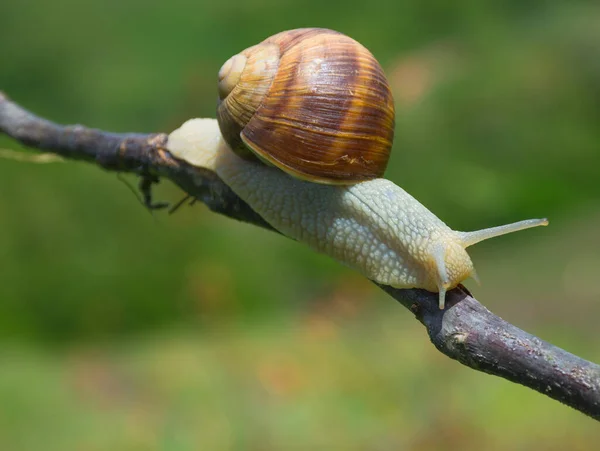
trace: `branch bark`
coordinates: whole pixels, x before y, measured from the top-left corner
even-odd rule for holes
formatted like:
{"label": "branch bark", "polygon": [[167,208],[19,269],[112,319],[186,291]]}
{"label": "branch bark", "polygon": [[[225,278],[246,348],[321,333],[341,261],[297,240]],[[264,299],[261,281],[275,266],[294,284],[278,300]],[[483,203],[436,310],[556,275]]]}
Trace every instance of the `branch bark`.
{"label": "branch bark", "polygon": [[[417,289],[396,289],[386,286],[379,286],[410,311],[426,328],[432,342],[440,352],[471,368],[501,377],[528,387],[574,408],[600,421],[600,366],[567,352],[524,331],[496,316],[479,303],[464,287],[460,286],[447,293],[446,310],[439,310],[437,294]],[[78,125],[62,126],[38,117],[27,111],[0,92],[0,131],[29,147],[51,152],[70,159],[83,160],[94,163],[107,170],[136,173],[141,177],[140,187],[148,207],[161,207],[152,202],[150,188],[161,176],[170,179],[192,196],[205,204],[214,212],[270,230],[274,230],[211,171],[197,168],[175,158],[164,148],[167,138],[167,134],[115,134]]]}

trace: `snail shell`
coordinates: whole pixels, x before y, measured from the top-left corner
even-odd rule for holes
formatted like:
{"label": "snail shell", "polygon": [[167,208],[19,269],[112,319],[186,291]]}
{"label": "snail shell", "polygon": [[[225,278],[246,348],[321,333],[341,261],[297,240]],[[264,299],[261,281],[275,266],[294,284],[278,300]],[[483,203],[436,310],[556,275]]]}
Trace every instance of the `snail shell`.
{"label": "snail shell", "polygon": [[254,155],[298,178],[325,184],[351,184],[370,179],[381,177],[387,165],[394,135],[394,102],[388,82],[378,62],[366,48],[354,40],[338,32],[326,29],[308,28],[281,32],[229,59],[219,71],[219,101],[217,117],[222,135],[231,148],[244,157]]}

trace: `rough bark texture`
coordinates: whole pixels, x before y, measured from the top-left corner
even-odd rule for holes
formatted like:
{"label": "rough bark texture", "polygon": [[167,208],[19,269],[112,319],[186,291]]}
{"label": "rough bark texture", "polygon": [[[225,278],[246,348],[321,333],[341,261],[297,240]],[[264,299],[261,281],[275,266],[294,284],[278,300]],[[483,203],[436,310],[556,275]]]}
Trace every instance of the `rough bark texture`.
{"label": "rough bark texture", "polygon": [[[461,286],[447,293],[446,310],[439,310],[437,294],[418,289],[404,290],[381,286],[383,290],[411,311],[426,328],[432,342],[439,351],[469,367],[521,384],[568,405],[600,421],[600,366],[569,353],[519,329],[490,312]],[[67,158],[90,161],[108,170],[137,173],[141,177],[140,186],[146,205],[150,208],[163,208],[164,204],[153,203],[150,187],[161,177],[169,178],[194,198],[204,203],[213,211],[235,219],[269,229],[274,230],[212,172],[196,168],[173,158],[163,147],[167,138],[167,134],[117,134],[87,128],[79,125],[61,126],[35,116],[10,100],[0,91],[0,131],[29,146],[54,153]]]}

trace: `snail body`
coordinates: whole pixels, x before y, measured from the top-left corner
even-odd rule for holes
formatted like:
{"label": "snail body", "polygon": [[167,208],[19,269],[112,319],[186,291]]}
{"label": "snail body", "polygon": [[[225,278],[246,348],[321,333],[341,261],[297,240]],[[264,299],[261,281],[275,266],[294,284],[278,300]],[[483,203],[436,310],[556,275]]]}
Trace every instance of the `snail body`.
{"label": "snail body", "polygon": [[[353,118],[348,122],[338,119],[330,123],[341,128],[341,144],[329,139],[333,132],[307,120],[290,125],[298,114],[281,110],[272,120],[261,118],[267,125],[259,149],[253,137],[257,134],[238,127],[247,119],[245,107],[233,106],[233,120],[222,111],[217,112],[218,119],[192,119],[170,134],[166,147],[176,157],[192,165],[214,171],[241,198],[278,231],[357,270],[377,283],[398,288],[420,288],[439,293],[439,308],[444,308],[445,292],[476,273],[465,248],[482,240],[519,230],[548,224],[546,219],[535,219],[473,232],[454,231],[400,187],[380,176],[385,169],[393,135],[393,104],[387,81],[378,78],[383,73],[368,51],[358,44],[359,57],[351,56],[352,61],[368,61],[367,69],[345,67],[359,83],[355,95],[363,95],[368,86],[375,86],[375,94],[368,94],[366,103],[350,98],[341,101],[343,116]],[[282,62],[276,63],[272,55],[280,57],[308,36],[318,48],[326,46],[329,39],[356,42],[338,33],[316,29],[304,29],[281,33],[265,41],[266,49],[250,49],[260,55],[249,68],[265,67],[269,78],[277,77]],[[234,79],[243,78],[236,73],[247,67],[250,52],[244,51],[242,59],[234,57],[225,64],[219,76],[220,110],[224,104],[238,101],[223,101],[236,92],[244,97],[261,97],[254,114],[272,114],[264,103],[272,88],[280,89],[276,80],[250,94],[247,87],[240,89],[224,75],[234,74]],[[302,73],[317,58],[323,60],[323,49],[294,56],[303,63],[294,67]],[[327,94],[316,111],[332,111],[340,106],[333,95]],[[342,83],[344,92],[354,88],[335,69],[331,83]],[[292,129],[306,125],[310,139]],[[269,155],[269,135],[275,143],[275,158]],[[283,164],[279,155],[291,148],[291,155]],[[287,100],[283,105],[293,108],[304,102]],[[309,149],[307,158],[302,157],[303,145]],[[286,68],[288,79],[299,79]],[[372,167],[371,161],[378,161],[379,167],[373,172]],[[346,49],[341,58],[356,54]],[[324,137],[324,146],[318,147],[318,139]],[[319,165],[318,158],[324,158],[326,163]],[[366,125],[356,119],[364,116]],[[357,127],[357,133],[346,130]],[[310,95],[312,90],[301,88]],[[292,91],[289,86],[283,93]],[[252,123],[253,116],[246,123]]]}

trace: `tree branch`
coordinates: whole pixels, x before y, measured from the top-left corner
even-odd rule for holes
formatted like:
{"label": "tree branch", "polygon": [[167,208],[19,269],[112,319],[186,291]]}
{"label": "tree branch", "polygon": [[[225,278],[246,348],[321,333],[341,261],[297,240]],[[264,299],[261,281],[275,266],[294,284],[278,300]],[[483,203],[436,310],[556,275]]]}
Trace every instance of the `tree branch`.
{"label": "tree branch", "polygon": [[[501,377],[523,385],[564,403],[600,421],[600,366],[565,351],[521,330],[490,312],[461,286],[447,293],[446,310],[438,309],[438,295],[417,289],[403,290],[380,285],[387,293],[411,311],[426,328],[432,342],[440,352],[471,368]],[[169,178],[185,191],[208,206],[214,212],[268,229],[274,230],[211,171],[197,168],[174,158],[165,148],[167,134],[117,134],[87,128],[80,125],[60,126],[32,114],[10,100],[0,92],[0,131],[28,146],[52,152],[67,158],[92,162],[108,170],[137,173],[141,178],[141,187],[148,207],[161,207],[152,202],[150,188],[161,177]]]}

